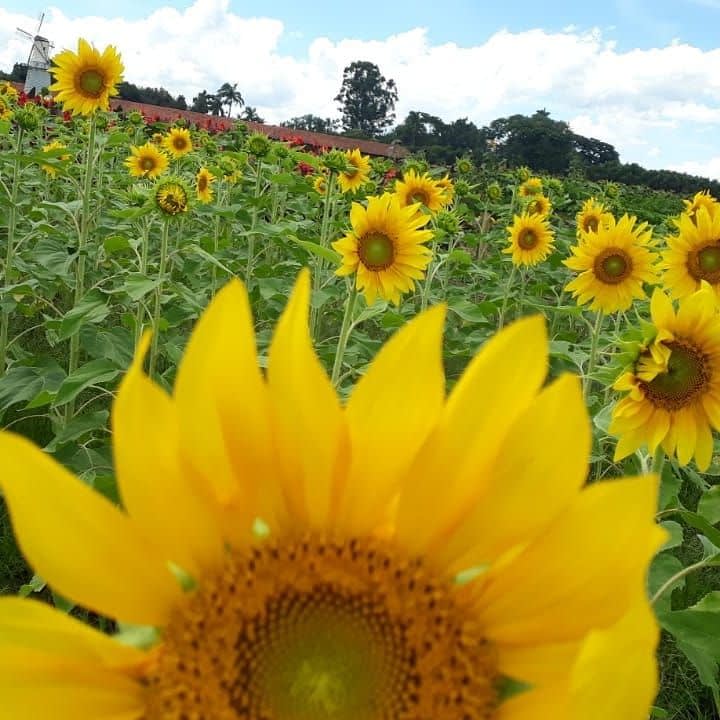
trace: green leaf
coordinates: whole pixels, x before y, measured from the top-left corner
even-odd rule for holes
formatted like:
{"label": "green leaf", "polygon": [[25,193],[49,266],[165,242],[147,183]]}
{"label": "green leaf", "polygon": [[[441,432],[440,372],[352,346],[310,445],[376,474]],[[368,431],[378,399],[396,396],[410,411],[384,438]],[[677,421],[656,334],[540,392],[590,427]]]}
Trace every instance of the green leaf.
{"label": "green leaf", "polygon": [[113,363],[105,359],[98,359],[89,362],[78,368],[72,375],[68,376],[62,384],[55,399],[54,406],[57,407],[66,404],[75,398],[84,390],[90,386],[115,379],[120,373],[120,369]]}
{"label": "green leaf", "polygon": [[61,446],[70,442],[76,441],[80,438],[88,434],[98,430],[104,430],[107,428],[109,413],[107,410],[99,410],[91,413],[75,416],[69,423],[62,427],[59,433],[46,447],[46,451],[53,453]]}
{"label": "green leaf", "polygon": [[472,265],[472,258],[470,254],[466,251],[461,249],[455,249],[447,256],[447,262],[453,264],[457,264],[463,266],[467,266]]}
{"label": "green leaf", "polygon": [[137,302],[139,300],[157,287],[158,282],[158,278],[149,278],[139,273],[133,273],[127,277],[121,289],[129,295],[132,300]]}
{"label": "green leaf", "polygon": [[105,251],[109,254],[126,250],[131,248],[128,238],[118,235],[110,236],[104,239],[103,244]]}
{"label": "green leaf", "polygon": [[211,264],[221,269],[229,275],[229,276],[234,277],[235,273],[211,254],[198,245],[193,244],[189,246],[193,252]]}
{"label": "green leaf", "polygon": [[110,309],[108,308],[106,299],[96,292],[91,292],[82,299],[79,304],[74,307],[63,317],[58,334],[59,340],[66,339],[79,331],[81,325],[85,323],[100,323],[109,315]]}
{"label": "green leaf", "polygon": [[310,241],[302,240],[291,234],[288,234],[284,236],[291,240],[311,254],[322,258],[335,265],[341,265],[341,255],[330,248],[324,247],[316,243]]}
{"label": "green leaf", "polygon": [[[653,560],[651,564],[648,579],[649,591],[652,596],[671,578],[683,569],[683,566],[679,559],[670,553],[659,553]],[[655,608],[658,618],[671,611],[671,598],[672,590],[684,585],[685,579],[680,578],[661,596],[655,604]]]}
{"label": "green leaf", "polygon": [[674,521],[666,521],[659,524],[669,533],[669,538],[661,548],[659,552],[677,547],[681,545],[683,541],[683,526]]}
{"label": "green leaf", "polygon": [[697,511],[700,515],[713,525],[720,522],[720,485],[715,485],[703,494],[699,501]]}

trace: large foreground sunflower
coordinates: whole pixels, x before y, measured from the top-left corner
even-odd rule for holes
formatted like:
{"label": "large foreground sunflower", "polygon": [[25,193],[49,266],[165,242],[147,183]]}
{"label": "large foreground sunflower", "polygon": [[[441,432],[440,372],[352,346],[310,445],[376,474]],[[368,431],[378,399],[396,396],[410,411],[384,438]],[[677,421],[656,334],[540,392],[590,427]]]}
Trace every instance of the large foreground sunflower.
{"label": "large foreground sunflower", "polygon": [[607,225],[612,214],[606,210],[605,206],[594,198],[591,197],[584,202],[580,211],[576,216],[577,226],[577,234],[579,237],[583,233],[596,233],[601,225]]}
{"label": "large foreground sunflower", "polygon": [[153,143],[149,142],[141,146],[131,146],[131,155],[124,162],[131,176],[155,179],[167,169],[168,163],[167,155],[160,150]]}
{"label": "large foreground sunflower", "polygon": [[656,330],[656,336],[639,354],[633,368],[618,379],[614,388],[629,393],[615,407],[609,432],[621,436],[614,457],[621,459],[645,444],[652,453],[660,444],[668,455],[676,454],[680,463],[685,465],[694,457],[702,472],[710,465],[713,448],[712,428],[720,429],[720,321],[714,291],[705,284],[699,291],[681,300],[677,314],[667,295],[659,289],[654,290],[651,303],[651,317]]}
{"label": "large foreground sunflower", "polygon": [[663,278],[664,283],[676,298],[686,297],[699,289],[703,280],[711,285],[720,297],[720,212],[711,213],[704,207],[699,207],[693,216],[683,213],[677,221],[678,235],[667,238],[667,248],[662,254],[661,267],[664,271]]}
{"label": "large foreground sunflower", "polygon": [[81,37],[78,41],[78,51],[65,50],[53,58],[54,67],[49,70],[54,76],[55,82],[48,88],[56,94],[57,101],[62,103],[64,110],[75,114],[90,115],[99,110],[107,110],[109,106],[109,97],[117,94],[117,84],[121,82],[124,67],[119,55],[113,46],[106,47],[102,54]]}
{"label": "large foreground sunflower", "polygon": [[418,211],[419,205],[401,207],[396,196],[386,193],[381,196],[369,197],[367,207],[353,202],[350,213],[351,230],[346,236],[331,245],[342,257],[342,265],[335,273],[342,276],[356,273],[356,288],[363,292],[368,304],[372,304],[377,297],[399,304],[401,295],[412,290],[416,280],[422,279],[432,256],[431,250],[424,245],[432,236],[432,232],[424,228],[430,217]]}
{"label": "large foreground sunflower", "polygon": [[418,174],[412,169],[405,172],[401,180],[396,181],[394,190],[399,199],[402,207],[419,204],[434,214],[446,204],[446,193],[445,188],[440,186],[428,173]]}
{"label": "large foreground sunflower", "polygon": [[606,225],[601,224],[596,232],[581,233],[580,243],[570,248],[574,256],[563,261],[566,266],[581,273],[566,286],[566,290],[571,291],[579,304],[591,302],[590,309],[609,313],[628,309],[635,298],[645,298],[643,283],[656,283],[655,256],[650,247],[651,232],[645,223],[635,226],[636,218],[625,215],[618,221],[610,217]]}
{"label": "large foreground sunflower", "polygon": [[513,264],[517,266],[532,266],[544,260],[553,251],[554,236],[546,217],[538,214],[524,214],[514,216],[513,225],[507,227],[508,233],[509,246],[501,252],[511,254]]}
{"label": "large foreground sunflower", "polygon": [[[646,718],[656,687],[655,648],[658,632],[643,592],[647,565],[664,535],[653,522],[657,481],[651,476],[584,486],[592,435],[577,379],[566,375],[543,387],[548,361],[544,322],[538,317],[521,320],[495,337],[471,363],[445,402],[441,344],[443,308],[435,308],[410,321],[385,345],[343,407],[313,349],[308,329],[309,275],[301,274],[270,345],[266,377],[258,367],[248,297],[238,280],[218,293],[191,336],[171,397],[142,372],[146,339],[118,392],[112,415],[115,464],[123,509],[116,507],[20,436],[0,433],[0,481],[26,559],[55,590],[81,606],[124,623],[145,626],[141,648],[107,636],[38,601],[0,598],[0,716],[76,720],[262,720],[456,720],[467,718],[490,720]],[[474,573],[457,583],[456,571],[471,567]]]}
{"label": "large foreground sunflower", "polygon": [[358,189],[368,181],[370,170],[370,162],[368,157],[361,154],[360,150],[356,148],[345,153],[348,168],[338,174],[338,182],[342,193],[352,192]]}

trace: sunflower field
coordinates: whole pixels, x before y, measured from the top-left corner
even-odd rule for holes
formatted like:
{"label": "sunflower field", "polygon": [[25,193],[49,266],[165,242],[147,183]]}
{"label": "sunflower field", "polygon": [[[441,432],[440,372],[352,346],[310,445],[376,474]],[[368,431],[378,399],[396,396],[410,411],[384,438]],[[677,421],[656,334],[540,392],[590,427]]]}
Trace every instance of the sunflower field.
{"label": "sunflower field", "polygon": [[55,101],[33,102],[5,84],[0,91],[0,720],[622,720],[718,718],[720,703],[720,310],[720,202],[701,189],[692,199],[570,177],[542,177],[461,157],[453,167],[430,167],[421,159],[391,160],[350,151],[312,149],[248,132],[242,122],[220,134],[107,110],[124,66],[118,53],[83,42],[55,57]]}

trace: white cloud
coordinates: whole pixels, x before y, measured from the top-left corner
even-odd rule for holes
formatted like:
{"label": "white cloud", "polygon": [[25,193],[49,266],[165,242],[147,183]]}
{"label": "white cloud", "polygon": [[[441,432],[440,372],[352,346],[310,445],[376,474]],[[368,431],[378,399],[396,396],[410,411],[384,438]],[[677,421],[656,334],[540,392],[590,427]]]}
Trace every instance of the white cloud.
{"label": "white cloud", "polygon": [[[71,18],[55,7],[48,10],[43,30],[59,49],[74,46],[81,35],[100,47],[112,42],[122,52],[127,79],[139,85],[164,86],[174,94],[183,93],[189,100],[202,89],[213,90],[225,82],[237,83],[248,103],[270,122],[309,112],[325,116],[338,115],[334,98],[340,87],[343,68],[355,59],[376,62],[385,76],[396,81],[399,94],[397,116],[400,120],[411,110],[423,110],[449,121],[464,116],[481,125],[499,116],[546,107],[556,118],[567,119],[575,131],[615,144],[623,160],[662,166],[699,163],[720,177],[717,165],[705,160],[713,135],[720,127],[720,50],[707,51],[676,41],[664,47],[622,52],[597,29],[583,32],[572,26],[554,34],[538,29],[515,33],[501,29],[482,44],[465,48],[452,43],[431,45],[426,28],[410,28],[405,32],[368,41],[349,38],[335,42],[321,37],[310,40],[304,58],[282,54],[278,46],[283,38],[293,39],[281,20],[268,17],[242,17],[230,10],[229,0],[197,0],[185,10],[164,7],[139,20],[105,17]],[[0,68],[27,57],[27,42],[13,30],[18,25],[32,30],[35,19],[0,9]],[[704,144],[688,140],[692,137],[705,137]]]}
{"label": "white cloud", "polygon": [[669,169],[709,178],[720,179],[720,154],[713,157],[710,157],[703,161],[688,161],[670,166]]}

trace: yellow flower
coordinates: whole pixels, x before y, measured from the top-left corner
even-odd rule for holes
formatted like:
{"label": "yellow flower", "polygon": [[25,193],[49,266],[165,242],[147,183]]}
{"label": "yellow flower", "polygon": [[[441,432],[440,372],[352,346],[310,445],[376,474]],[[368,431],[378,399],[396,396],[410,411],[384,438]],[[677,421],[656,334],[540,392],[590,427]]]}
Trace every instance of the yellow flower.
{"label": "yellow flower", "polygon": [[[43,152],[66,149],[66,145],[57,140],[55,140],[41,147]],[[57,174],[57,167],[47,163],[41,163],[41,168],[45,173],[51,177],[55,177]],[[66,161],[70,158],[70,154],[60,154],[55,156],[55,160],[60,161]]]}
{"label": "yellow flower", "polygon": [[419,175],[412,169],[403,174],[403,179],[396,181],[395,192],[402,207],[420,204],[432,213],[438,212],[446,203],[444,191],[433,178],[426,173]]}
{"label": "yellow flower", "polygon": [[0,82],[0,96],[4,96],[3,100],[4,99],[8,99],[12,102],[18,98],[18,92],[13,85],[6,81],[7,82]]}
{"label": "yellow flower", "polygon": [[207,168],[202,167],[196,175],[196,188],[198,200],[203,203],[207,203],[211,202],[213,192],[211,184],[216,178]]}
{"label": "yellow flower", "polygon": [[131,155],[124,162],[131,176],[154,179],[161,175],[167,169],[168,163],[168,157],[152,143],[149,142],[141,146],[131,146]]}
{"label": "yellow flower", "polygon": [[447,174],[443,177],[435,181],[443,196],[442,199],[442,205],[446,206],[451,204],[453,200],[455,192],[454,184]]}
{"label": "yellow flower", "polygon": [[530,214],[537,214],[543,216],[548,216],[552,210],[552,204],[549,198],[541,194],[537,194],[530,199],[525,210]]}
{"label": "yellow flower", "polygon": [[541,178],[535,177],[530,177],[519,186],[518,194],[522,197],[531,197],[542,192],[542,182]]}
{"label": "yellow flower", "polygon": [[189,194],[188,189],[184,182],[177,178],[167,178],[156,185],[154,192],[155,205],[159,211],[166,216],[172,217],[187,212],[189,204]]}
{"label": "yellow flower", "polygon": [[387,193],[368,198],[367,208],[358,203],[353,203],[350,213],[352,229],[346,236],[331,245],[342,257],[342,265],[335,273],[342,276],[357,273],[356,288],[363,292],[369,306],[378,297],[399,304],[401,295],[414,289],[415,281],[424,278],[424,272],[432,257],[431,250],[423,244],[432,238],[432,231],[423,228],[430,218],[418,211],[419,205],[400,207],[396,196]]}
{"label": "yellow flower", "polygon": [[517,266],[532,266],[546,259],[554,248],[554,236],[546,218],[542,215],[524,213],[520,216],[514,215],[513,225],[507,227],[509,238],[510,246],[501,251],[512,255],[512,263]]}
{"label": "yellow flower", "polygon": [[591,303],[590,308],[609,313],[628,309],[635,298],[646,298],[643,283],[653,283],[657,281],[655,265],[656,257],[649,247],[651,235],[646,222],[635,227],[636,218],[625,215],[618,222],[610,218],[607,225],[601,225],[596,232],[582,233],[579,245],[570,248],[574,256],[562,262],[567,266],[581,274],[564,288],[572,292],[579,304]]}
{"label": "yellow flower", "polygon": [[316,192],[321,195],[325,195],[327,191],[327,179],[324,175],[320,175],[315,178],[313,183],[313,187]]}
{"label": "yellow flower", "polygon": [[14,117],[14,113],[10,106],[9,101],[4,97],[0,94],[0,120],[10,120]]}
{"label": "yellow flower", "polygon": [[[114,453],[121,510],[19,435],[0,433],[0,481],[21,549],[34,569],[56,591],[84,608],[124,623],[158,628],[140,648],[118,641],[39,601],[0,597],[0,663],[4,716],[66,720],[204,718],[377,720],[402,718],[532,720],[539,717],[644,719],[656,690],[655,648],[659,632],[643,593],[646,567],[666,534],[653,523],[658,481],[652,476],[585,485],[592,434],[577,378],[566,375],[544,386],[548,363],[547,338],[542,317],[525,318],[494,337],[469,365],[445,402],[441,335],[445,308],[439,306],[411,320],[384,346],[343,405],[313,350],[308,325],[310,276],[303,271],[276,328],[264,373],[259,369],[247,292],[238,280],[220,291],[193,330],[171,396],[142,372],[147,336],[119,389],[112,413]],[[507,700],[499,694],[504,677],[528,687]],[[477,569],[462,585],[454,580],[464,567]],[[253,533],[261,518],[265,533]]]}
{"label": "yellow flower", "polygon": [[696,193],[691,201],[685,200],[683,202],[685,206],[685,213],[689,216],[691,220],[695,221],[697,212],[700,208],[704,208],[708,213],[712,219],[717,215],[720,208],[720,204],[716,198],[714,198],[708,190]]}
{"label": "yellow flower", "polygon": [[84,39],[79,39],[77,54],[68,49],[53,57],[54,67],[50,69],[56,79],[49,89],[56,94],[56,99],[63,104],[63,109],[74,114],[90,115],[99,110],[107,110],[109,106],[109,97],[117,94],[117,84],[121,82],[124,67],[119,55],[113,46],[106,47],[102,54]]}
{"label": "yellow flower", "polygon": [[192,142],[189,130],[185,128],[171,128],[167,134],[163,137],[163,145],[174,158],[179,158],[189,153],[193,150]]}
{"label": "yellow flower", "polygon": [[711,213],[704,207],[700,207],[693,216],[683,213],[677,221],[678,235],[667,238],[667,248],[662,254],[663,282],[675,298],[686,297],[699,289],[703,280],[711,285],[720,296],[720,212]]}
{"label": "yellow flower", "polygon": [[633,368],[619,378],[614,388],[628,393],[614,408],[610,432],[621,437],[614,455],[617,461],[646,444],[652,453],[660,444],[668,455],[676,454],[681,466],[689,463],[693,455],[700,470],[704,471],[710,465],[713,449],[712,428],[720,429],[720,321],[715,294],[706,283],[700,290],[682,299],[676,313],[669,297],[658,288],[653,292],[650,315],[657,332],[653,342],[640,353]]}
{"label": "yellow flower", "polygon": [[368,157],[361,154],[360,149],[356,149],[344,153],[345,157],[350,169],[338,173],[338,182],[342,193],[345,193],[357,190],[368,181],[370,170],[370,162]]}
{"label": "yellow flower", "polygon": [[610,217],[612,217],[611,213],[607,212],[604,205],[596,201],[595,198],[589,198],[584,202],[580,212],[576,215],[578,238],[583,233],[597,232],[598,228],[602,225],[607,225]]}

